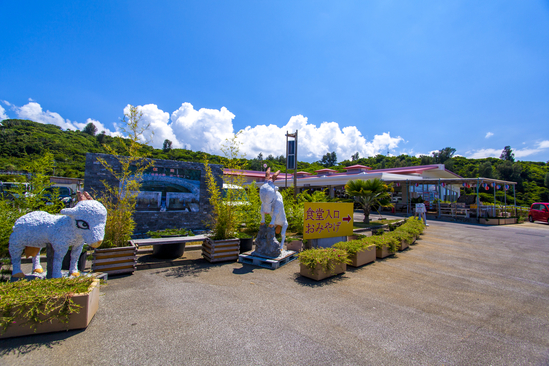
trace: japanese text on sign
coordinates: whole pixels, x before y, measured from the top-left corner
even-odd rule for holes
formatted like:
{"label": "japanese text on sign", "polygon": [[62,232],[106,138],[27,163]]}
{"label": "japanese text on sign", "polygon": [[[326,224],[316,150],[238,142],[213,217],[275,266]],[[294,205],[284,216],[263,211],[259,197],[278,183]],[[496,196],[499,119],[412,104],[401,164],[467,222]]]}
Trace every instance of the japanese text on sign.
{"label": "japanese text on sign", "polygon": [[326,238],[331,237],[352,235],[353,231],[353,203],[337,203],[315,202],[305,203],[304,218],[304,239]]}

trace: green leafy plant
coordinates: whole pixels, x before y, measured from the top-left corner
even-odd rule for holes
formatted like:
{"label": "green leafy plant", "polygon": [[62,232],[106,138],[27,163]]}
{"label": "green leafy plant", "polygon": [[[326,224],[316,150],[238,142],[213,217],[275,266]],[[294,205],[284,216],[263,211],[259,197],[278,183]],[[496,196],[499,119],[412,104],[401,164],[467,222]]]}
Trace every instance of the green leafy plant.
{"label": "green leafy plant", "polygon": [[149,237],[154,238],[159,238],[167,236],[194,236],[194,234],[191,230],[183,228],[179,228],[181,229],[169,229],[154,231],[149,231],[146,233]]}
{"label": "green leafy plant", "polygon": [[[143,145],[139,143],[145,131],[149,130],[150,124],[143,125],[141,121],[142,113],[138,108],[130,105],[122,120],[124,126],[121,130],[129,135],[127,141],[117,137],[115,147],[104,145],[105,149],[116,158],[119,164],[119,168],[111,166],[105,159],[98,157],[97,159],[102,166],[118,180],[118,186],[112,186],[103,180],[106,192],[98,200],[107,208],[107,221],[105,229],[105,236],[101,248],[126,246],[132,235],[135,227],[134,215],[141,178],[146,169],[150,168],[154,163],[144,157],[147,153]],[[118,155],[117,147],[125,156]]]}
{"label": "green leafy plant", "polygon": [[378,205],[382,207],[392,207],[391,199],[391,195],[390,193],[394,191],[391,184],[384,183],[381,179],[375,178],[376,179],[364,180],[354,180],[348,181],[345,187],[346,192],[349,196],[354,197],[355,201],[362,207],[364,214],[364,223],[369,223],[369,218],[370,212],[373,207]]}
{"label": "green leafy plant", "polygon": [[91,284],[95,279],[92,277],[74,277],[72,278],[64,278],[43,280],[25,281],[21,281],[0,284],[0,309],[2,316],[0,319],[0,331],[5,332],[10,325],[16,324],[19,320],[33,328],[38,324],[51,321],[55,319],[67,324],[70,314],[79,312],[80,306],[74,303],[72,297],[76,294],[88,292]]}
{"label": "green leafy plant", "polygon": [[298,256],[300,263],[304,265],[313,272],[318,265],[325,271],[330,271],[334,269],[337,264],[345,263],[347,264],[352,263],[348,257],[348,253],[344,250],[333,248],[314,248],[301,252]]}
{"label": "green leafy plant", "polygon": [[288,231],[299,234],[303,234],[304,218],[304,203],[299,199],[301,194],[298,195],[296,200],[293,194],[293,188],[286,189],[281,189],[280,192],[282,196],[284,204],[284,208],[286,216],[288,223]]}
{"label": "green leafy plant", "polygon": [[26,167],[27,171],[31,172],[31,177],[27,185],[20,184],[9,190],[6,195],[0,196],[0,258],[7,257],[9,254],[8,250],[9,246],[9,238],[16,220],[22,216],[33,211],[44,211],[53,214],[57,214],[65,205],[54,197],[51,205],[46,205],[46,201],[44,198],[44,189],[52,186],[47,173],[51,171],[54,164],[53,155],[47,151],[35,161],[29,163]]}
{"label": "green leafy plant", "polygon": [[240,132],[231,138],[227,139],[221,148],[226,158],[225,163],[225,167],[228,172],[224,177],[228,189],[222,194],[220,187],[212,171],[207,158],[204,159],[204,165],[206,173],[206,179],[207,189],[210,195],[209,201],[212,207],[212,213],[206,223],[212,231],[211,239],[216,240],[235,238],[238,232],[239,226],[242,222],[242,205],[245,201],[245,191],[243,187],[245,179],[240,171],[242,167],[241,164],[240,146],[241,144],[238,140]]}
{"label": "green leafy plant", "polygon": [[351,256],[355,255],[359,252],[370,248],[375,245],[362,237],[361,239],[353,240],[345,242],[340,242],[333,245],[334,248],[344,250]]}
{"label": "green leafy plant", "polygon": [[261,206],[261,202],[259,194],[259,189],[254,181],[245,187],[246,191],[247,200],[248,204],[244,205],[238,205],[241,212],[241,219],[244,226],[244,232],[251,236],[255,236],[259,231],[260,224],[261,218],[260,210]]}

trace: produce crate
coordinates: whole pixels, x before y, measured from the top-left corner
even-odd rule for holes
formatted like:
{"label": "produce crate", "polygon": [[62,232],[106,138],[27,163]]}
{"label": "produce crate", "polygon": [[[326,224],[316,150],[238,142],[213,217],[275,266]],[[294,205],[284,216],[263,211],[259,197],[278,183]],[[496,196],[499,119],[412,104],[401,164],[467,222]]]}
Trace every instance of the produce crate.
{"label": "produce crate", "polygon": [[238,260],[239,256],[240,248],[240,239],[214,240],[207,238],[203,240],[202,249],[202,256],[210,262],[214,262],[229,261]]}

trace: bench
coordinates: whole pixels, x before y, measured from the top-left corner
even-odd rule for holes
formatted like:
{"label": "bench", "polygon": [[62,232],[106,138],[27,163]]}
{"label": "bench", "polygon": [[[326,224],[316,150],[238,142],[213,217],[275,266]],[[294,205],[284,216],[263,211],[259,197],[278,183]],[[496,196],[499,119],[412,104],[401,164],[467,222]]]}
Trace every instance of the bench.
{"label": "bench", "polygon": [[201,242],[208,237],[205,235],[194,235],[196,236],[172,237],[155,238],[141,239],[135,239],[130,241],[138,247],[158,245],[177,244],[185,244],[189,242]]}

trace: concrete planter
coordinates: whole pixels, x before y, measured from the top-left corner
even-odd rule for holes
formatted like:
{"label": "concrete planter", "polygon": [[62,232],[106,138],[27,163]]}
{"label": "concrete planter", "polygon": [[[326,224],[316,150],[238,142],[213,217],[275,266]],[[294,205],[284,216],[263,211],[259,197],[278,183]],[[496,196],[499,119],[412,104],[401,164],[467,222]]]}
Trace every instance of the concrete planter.
{"label": "concrete planter", "polygon": [[501,225],[512,224],[516,224],[516,218],[487,218],[489,219],[484,218],[480,218],[478,223],[485,225]]}
{"label": "concrete planter", "polygon": [[295,240],[297,241],[292,241],[287,243],[286,246],[287,246],[287,250],[291,250],[299,253],[300,252],[302,251],[303,247],[303,242],[299,240]]}
{"label": "concrete planter", "polygon": [[137,256],[137,246],[130,240],[130,245],[126,247],[120,247],[100,249],[95,249],[93,256],[92,271],[107,273],[111,275],[128,273],[132,273],[136,270]]}
{"label": "concrete planter", "polygon": [[388,247],[387,246],[383,246],[381,249],[377,248],[376,249],[376,257],[381,259],[386,257],[391,256],[395,254],[395,252],[390,252]]}
{"label": "concrete planter", "polygon": [[78,313],[70,314],[68,323],[63,323],[57,320],[51,322],[45,322],[37,325],[34,329],[27,325],[18,325],[23,324],[24,320],[16,319],[16,323],[9,326],[5,333],[0,334],[0,339],[7,338],[29,335],[54,332],[86,328],[89,324],[99,307],[100,281],[97,279],[92,282],[87,293],[77,294],[72,297],[74,303],[81,306]]}
{"label": "concrete planter", "polygon": [[346,264],[344,263],[334,265],[333,270],[329,271],[325,271],[322,266],[318,266],[313,270],[311,270],[303,264],[300,264],[300,273],[301,275],[312,279],[318,281],[337,275],[346,271]]}
{"label": "concrete planter", "polygon": [[375,246],[370,246],[370,247],[356,253],[355,255],[349,256],[349,258],[351,262],[350,266],[357,267],[373,262],[376,260],[376,253]]}

